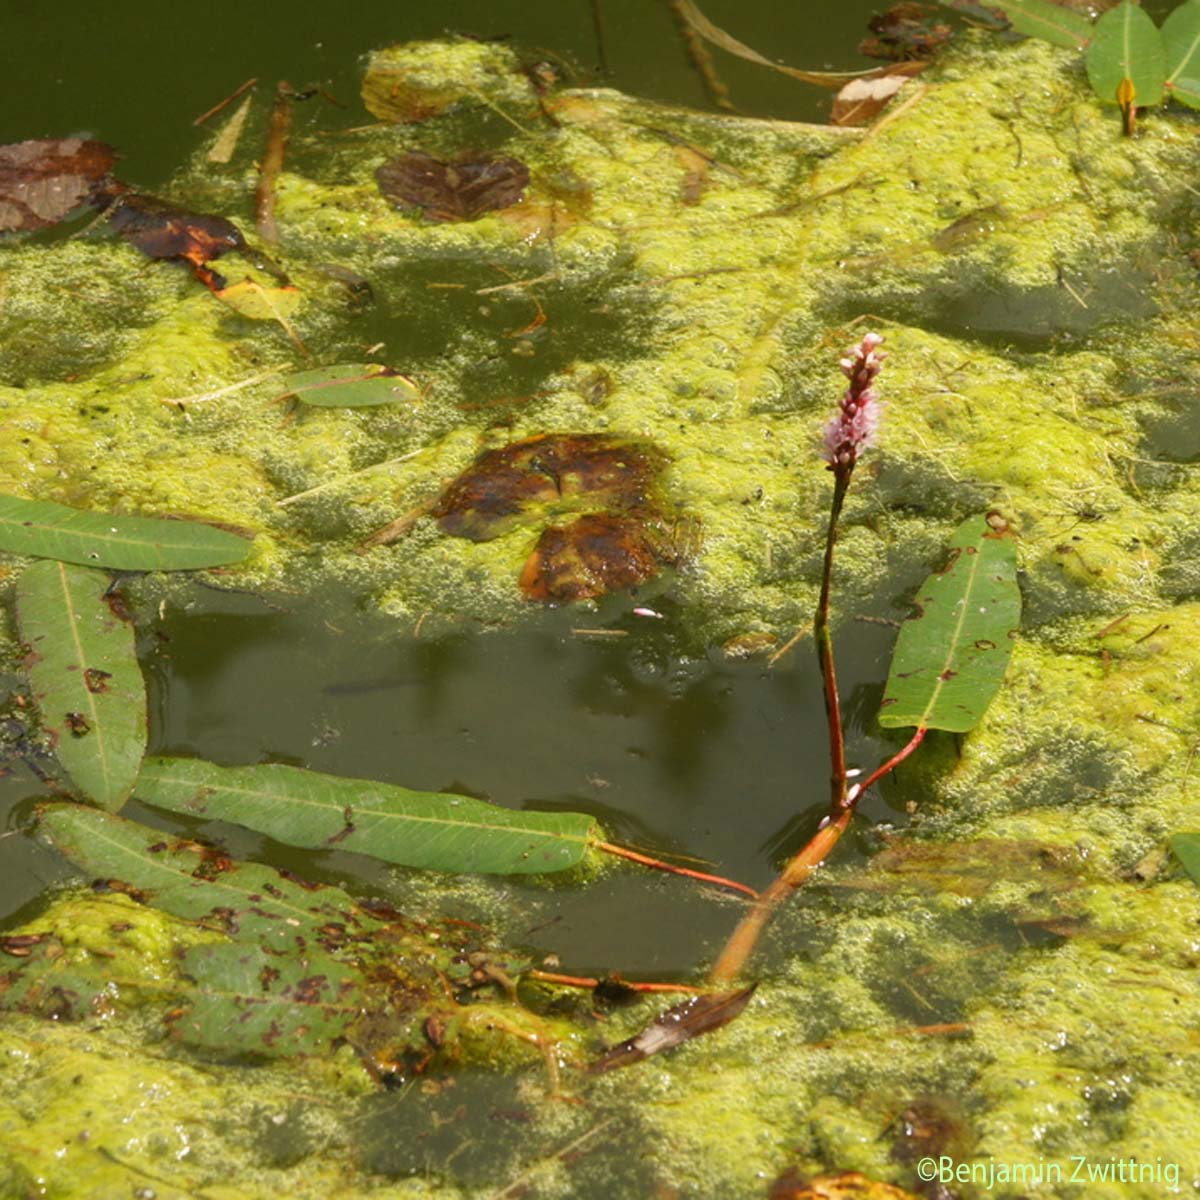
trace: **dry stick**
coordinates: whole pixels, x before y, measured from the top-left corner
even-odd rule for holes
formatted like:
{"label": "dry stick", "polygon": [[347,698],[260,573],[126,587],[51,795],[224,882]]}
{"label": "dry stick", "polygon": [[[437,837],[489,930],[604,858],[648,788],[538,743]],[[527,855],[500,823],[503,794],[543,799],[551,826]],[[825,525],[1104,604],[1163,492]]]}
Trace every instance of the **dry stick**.
{"label": "dry stick", "polygon": [[606,80],[611,77],[611,70],[607,56],[603,14],[600,0],[590,0],[593,30],[596,45],[598,61],[602,78]]}
{"label": "dry stick", "polygon": [[697,871],[672,864],[608,842],[593,842],[594,847],[612,855],[626,858],[645,866],[734,889],[758,900],[758,893],[745,884],[716,875]]}
{"label": "dry stick", "polygon": [[671,7],[689,59],[700,77],[712,101],[718,108],[734,113],[738,111],[730,98],[730,92],[716,71],[712,58],[693,25],[684,6],[677,0],[671,0]]}
{"label": "dry stick", "polygon": [[272,246],[278,244],[278,229],[275,214],[275,186],[282,168],[291,124],[294,93],[288,81],[280,81],[277,85],[275,99],[271,115],[265,152],[260,167],[259,180],[256,192],[256,226],[260,239]]}
{"label": "dry stick", "polygon": [[194,119],[193,125],[198,126],[219,113],[233,101],[250,88],[256,85],[258,81],[257,76],[247,80],[226,97],[198,117]]}

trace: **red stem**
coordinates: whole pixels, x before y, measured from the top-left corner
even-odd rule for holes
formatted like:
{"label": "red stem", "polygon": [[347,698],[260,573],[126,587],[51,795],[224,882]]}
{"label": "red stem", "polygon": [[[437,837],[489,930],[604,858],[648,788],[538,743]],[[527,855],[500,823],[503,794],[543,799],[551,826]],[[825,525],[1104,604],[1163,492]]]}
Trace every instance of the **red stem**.
{"label": "red stem", "polygon": [[835,482],[827,533],[820,594],[814,622],[814,635],[824,687],[824,695],[829,737],[831,769],[831,807],[835,810],[845,806],[847,784],[844,739],[831,635],[829,625],[833,560],[837,537],[837,526],[854,465],[852,461],[848,466],[834,466]]}
{"label": "red stem", "polygon": [[593,842],[595,848],[613,855],[623,857],[648,867],[689,877],[700,881],[730,888],[757,899],[759,894],[749,886],[727,878],[678,866],[611,843],[603,842]]}
{"label": "red stem", "polygon": [[917,729],[909,743],[875,771],[863,782],[855,785],[848,794],[847,800],[851,803],[857,803],[858,798],[879,780],[901,763],[921,744],[927,732],[926,728],[922,727]]}

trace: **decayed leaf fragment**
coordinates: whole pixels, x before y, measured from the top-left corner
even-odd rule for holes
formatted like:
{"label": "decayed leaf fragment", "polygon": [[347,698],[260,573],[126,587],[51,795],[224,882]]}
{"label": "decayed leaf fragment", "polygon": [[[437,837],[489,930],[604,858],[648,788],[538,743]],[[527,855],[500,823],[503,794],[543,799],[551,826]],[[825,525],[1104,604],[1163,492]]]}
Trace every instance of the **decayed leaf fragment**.
{"label": "decayed leaf fragment", "polygon": [[529,181],[528,168],[517,159],[505,157],[446,162],[423,152],[412,152],[390,161],[377,169],[376,176],[381,191],[385,197],[398,205],[418,208],[428,219],[439,222],[471,221],[490,211],[508,207],[519,202]]}
{"label": "decayed leaf fragment", "polygon": [[48,227],[61,221],[80,205],[98,198],[116,157],[114,148],[100,141],[76,138],[30,140],[0,146],[0,231],[32,231]]}
{"label": "decayed leaf fragment", "polygon": [[842,126],[857,126],[869,124],[874,118],[893,98],[912,75],[925,67],[923,62],[904,63],[904,70],[890,72],[880,76],[853,80],[842,87],[835,98],[831,114],[831,123]]}
{"label": "decayed leaf fragment", "polygon": [[716,1030],[735,1019],[745,1008],[759,985],[755,983],[736,991],[695,996],[667,1010],[639,1034],[612,1048],[590,1067],[591,1073],[599,1073],[637,1063],[652,1055],[672,1048],[703,1034]]}
{"label": "decayed leaf fragment", "polygon": [[188,212],[154,196],[130,193],[122,195],[109,216],[109,223],[119,235],[151,258],[179,260],[189,263],[200,280],[215,290],[225,285],[221,277],[207,268],[206,264],[230,251],[244,248],[245,242],[240,230],[231,222],[220,216]]}

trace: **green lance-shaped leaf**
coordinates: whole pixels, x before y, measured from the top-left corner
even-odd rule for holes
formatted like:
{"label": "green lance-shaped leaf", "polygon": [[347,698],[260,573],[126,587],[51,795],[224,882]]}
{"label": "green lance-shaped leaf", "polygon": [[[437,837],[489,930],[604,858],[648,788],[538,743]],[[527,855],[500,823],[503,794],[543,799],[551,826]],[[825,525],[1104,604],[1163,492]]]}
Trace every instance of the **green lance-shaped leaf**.
{"label": "green lance-shaped leaf", "polygon": [[249,540],[200,522],[123,516],[78,510],[55,503],[0,495],[0,551],[46,558],[88,566],[127,570],[188,570],[230,564],[247,557],[253,546]]}
{"label": "green lance-shaped leaf", "polygon": [[929,577],[917,594],[918,613],[903,624],[895,648],[879,719],[883,727],[912,727],[962,732],[975,727],[1000,686],[1011,653],[1012,639],[1020,620],[1020,596],[1016,581],[1016,545],[1001,520],[976,515],[962,524],[951,538],[951,560],[945,568]]}
{"label": "green lance-shaped leaf", "polygon": [[317,949],[297,955],[270,953],[259,946],[234,943],[196,946],[183,954],[183,969],[197,984],[186,1009],[169,1020],[174,1036],[187,1043],[230,1055],[247,1054],[274,1056],[315,1053],[327,1049],[360,1015],[366,1003],[359,970]]}
{"label": "green lance-shaped leaf", "polygon": [[1086,45],[1092,33],[1092,23],[1081,14],[1044,0],[995,0],[987,7],[1000,8],[1018,33],[1039,38],[1064,47],[1079,49]]}
{"label": "green lance-shaped leaf", "polygon": [[1132,85],[1132,103],[1137,106],[1154,105],[1162,100],[1166,71],[1166,62],[1162,35],[1152,20],[1141,8],[1125,0],[1121,4],[1105,13],[1096,23],[1086,57],[1087,74],[1094,91],[1104,103],[1118,104],[1118,90],[1126,79]]}
{"label": "green lance-shaped leaf", "polygon": [[336,887],[305,885],[261,864],[233,862],[209,848],[79,804],[49,804],[40,809],[40,827],[57,848],[91,877],[120,880],[145,901],[166,912],[222,931],[237,941],[260,944],[272,951],[305,952],[311,947],[330,950],[329,930],[337,928],[339,940],[375,935],[383,926],[354,905],[349,896]]}
{"label": "green lance-shaped leaf", "polygon": [[1200,0],[1186,0],[1167,17],[1162,27],[1161,34],[1165,49],[1166,87],[1171,97],[1192,108],[1200,108]]}
{"label": "green lance-shaped leaf", "polygon": [[1200,886],[1200,832],[1184,832],[1172,836],[1169,841],[1170,847],[1188,875],[1196,884]]}
{"label": "green lance-shaped leaf", "polygon": [[583,814],[515,811],[462,796],[416,791],[384,783],[331,776],[280,764],[227,768],[195,759],[150,758],[145,761],[135,792],[142,801],[178,812],[241,824],[290,845],[311,848],[337,848],[412,867],[444,871],[519,874],[559,871],[577,864],[599,832],[592,818]]}
{"label": "green lance-shaped leaf", "polygon": [[17,582],[17,616],[20,635],[28,650],[25,666],[41,722],[51,740],[55,754],[79,790],[108,810],[120,809],[132,789],[146,746],[147,722],[145,686],[136,657],[133,627],[104,598],[110,579],[102,572],[49,560],[30,565]]}
{"label": "green lance-shaped leaf", "polygon": [[282,396],[293,396],[309,405],[328,407],[355,407],[376,406],[419,397],[420,391],[413,381],[390,368],[374,364],[340,364],[292,373],[284,378],[285,391]]}

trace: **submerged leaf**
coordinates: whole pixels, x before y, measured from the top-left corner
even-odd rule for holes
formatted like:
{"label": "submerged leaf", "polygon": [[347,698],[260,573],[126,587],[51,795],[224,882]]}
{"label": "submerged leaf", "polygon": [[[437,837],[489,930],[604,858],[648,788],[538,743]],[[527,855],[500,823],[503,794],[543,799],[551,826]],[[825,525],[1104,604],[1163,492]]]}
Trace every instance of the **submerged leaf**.
{"label": "submerged leaf", "polygon": [[966,731],[976,726],[1000,686],[1012,649],[1012,640],[1020,621],[1020,595],[1016,582],[1016,548],[1004,522],[995,514],[971,517],[957,529],[950,542],[952,556],[947,566],[929,577],[917,594],[918,613],[903,624],[893,656],[879,719],[881,726]]}
{"label": "submerged leaf", "polygon": [[275,320],[295,339],[295,332],[288,319],[295,314],[301,305],[303,298],[301,291],[293,286],[269,287],[248,278],[237,283],[217,289],[214,293],[220,301],[242,316],[252,320]]}
{"label": "submerged leaf", "polygon": [[900,61],[932,60],[940,49],[953,35],[952,27],[938,19],[938,10],[928,5],[903,0],[885,11],[872,17],[867,26],[873,35],[859,44],[859,53],[870,57]]}
{"label": "submerged leaf", "polygon": [[146,693],[135,650],[133,627],[105,601],[109,580],[103,572],[50,561],[33,564],[22,573],[17,582],[17,614],[20,636],[28,648],[26,669],[43,728],[50,736],[55,754],[79,790],[105,808],[119,810],[131,791],[145,750],[147,731]]}
{"label": "submerged leaf", "polygon": [[430,870],[508,874],[542,873],[566,869],[579,863],[598,830],[593,819],[585,814],[515,811],[463,796],[413,791],[396,785],[330,776],[277,763],[229,769],[195,759],[148,758],[135,788],[138,799],[173,811],[241,824],[290,845],[314,848],[335,848],[362,853],[390,862]]}
{"label": "submerged leaf", "polygon": [[359,407],[376,406],[419,397],[420,391],[412,380],[389,367],[372,364],[341,364],[291,373],[284,380],[285,390],[281,397],[293,396],[309,405],[324,407]]}
{"label": "submerged leaf", "polygon": [[539,505],[548,505],[556,510],[607,507],[626,511],[649,504],[651,488],[664,464],[664,456],[650,443],[624,440],[609,434],[542,434],[485,453],[448,486],[431,512],[445,532],[479,542],[500,536],[520,522],[524,514]]}
{"label": "submerged leaf", "polygon": [[32,140],[0,146],[0,231],[32,231],[56,224],[81,205],[95,198],[116,158],[115,149],[103,142],[73,138]]}
{"label": "submerged leaf", "polygon": [[1102,102],[1126,106],[1118,95],[1123,86],[1132,88],[1131,104],[1141,107],[1161,102],[1166,72],[1166,60],[1162,35],[1148,14],[1127,0],[1102,15],[1096,23],[1086,57],[1088,80]]}
{"label": "submerged leaf", "polygon": [[656,527],[660,522],[655,514],[643,512],[617,515],[603,513],[583,515],[568,525],[545,528],[518,579],[522,592],[531,599],[564,602],[597,597],[636,586],[657,575],[670,556],[664,552],[665,540]]}
{"label": "submerged leaf", "polygon": [[1000,9],[1018,33],[1039,38],[1064,47],[1079,49],[1085,47],[1092,34],[1092,23],[1081,14],[1047,0],[989,0],[989,6]]}
{"label": "submerged leaf", "polygon": [[376,170],[376,177],[381,191],[387,199],[400,206],[417,207],[428,219],[439,222],[471,221],[492,210],[504,208],[519,202],[529,181],[529,172],[524,164],[513,158],[488,158],[450,163],[421,152],[413,152],[390,161]]}
{"label": "submerged leaf", "polygon": [[1164,21],[1161,32],[1164,47],[1166,76],[1165,85],[1171,97],[1192,108],[1200,108],[1200,0],[1187,0],[1173,10]]}
{"label": "submerged leaf", "polygon": [[187,570],[225,565],[243,560],[252,550],[253,542],[201,522],[122,516],[78,510],[51,502],[0,495],[0,551],[49,558],[83,565],[124,570]]}
{"label": "submerged leaf", "polygon": [[755,983],[737,991],[694,996],[665,1011],[640,1033],[612,1048],[591,1066],[591,1073],[600,1073],[638,1063],[654,1054],[670,1049],[703,1034],[719,1029],[733,1020],[743,1011],[759,985]]}

